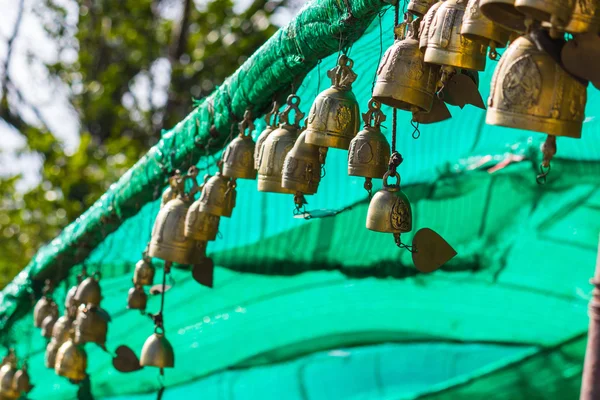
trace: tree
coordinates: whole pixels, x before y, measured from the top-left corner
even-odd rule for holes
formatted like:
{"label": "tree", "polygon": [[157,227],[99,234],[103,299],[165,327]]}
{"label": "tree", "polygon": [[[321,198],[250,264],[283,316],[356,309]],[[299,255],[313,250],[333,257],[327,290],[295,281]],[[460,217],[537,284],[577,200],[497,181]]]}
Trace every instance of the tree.
{"label": "tree", "polygon": [[[159,140],[162,129],[171,127],[192,110],[194,99],[205,97],[277,30],[270,18],[286,5],[286,1],[252,0],[243,11],[231,0],[87,0],[79,1],[61,0],[18,0],[19,11],[7,47],[1,81],[0,118],[27,139],[23,151],[39,154],[42,160],[39,184],[23,193],[17,187],[19,176],[0,178],[0,288],[4,286],[29,260],[40,246],[55,237],[64,226],[75,219],[154,144]],[[66,91],[69,104],[73,107],[80,125],[80,143],[74,152],[67,151],[36,104],[29,103],[11,75],[12,49],[16,39],[22,32],[21,20],[28,10],[34,10],[60,56],[53,62],[41,62],[48,74],[47,84]]]}

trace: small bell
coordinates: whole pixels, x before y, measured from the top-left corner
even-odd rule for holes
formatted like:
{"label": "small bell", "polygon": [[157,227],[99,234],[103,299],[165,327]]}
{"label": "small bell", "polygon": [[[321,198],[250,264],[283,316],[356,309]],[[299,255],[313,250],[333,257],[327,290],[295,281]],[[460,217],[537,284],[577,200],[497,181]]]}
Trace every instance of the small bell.
{"label": "small bell", "polygon": [[598,33],[600,30],[600,0],[576,0],[571,19],[564,29],[567,32],[573,34],[579,34],[591,32],[592,33]]}
{"label": "small bell", "polygon": [[574,9],[576,0],[515,0],[514,5],[517,10],[532,19],[541,22],[549,22],[553,28],[557,28],[561,26],[566,26],[570,20]]}
{"label": "small bell", "polygon": [[525,16],[515,8],[515,0],[481,0],[480,5],[481,12],[489,19],[495,23],[511,31],[522,33],[524,33],[526,29],[525,22]]}
{"label": "small bell", "polygon": [[92,304],[81,304],[78,310],[77,316],[73,324],[75,331],[74,343],[79,344],[84,344],[89,342],[96,343],[102,347],[106,341],[108,326],[108,322],[99,309],[99,307]]}
{"label": "small bell", "polygon": [[[230,142],[222,156],[223,166],[223,175],[230,178],[237,179],[256,179],[257,171],[254,166],[254,160],[255,144],[250,134],[254,129],[250,110],[247,110],[244,115],[244,119],[239,125],[240,132],[238,136]],[[246,129],[248,129],[249,135],[245,134]]]}
{"label": "small bell", "polygon": [[150,258],[145,254],[144,254],[143,258],[137,262],[134,272],[133,278],[133,282],[135,285],[146,286],[152,285],[154,280],[155,272],[155,268],[152,263]]}
{"label": "small bell", "polygon": [[390,157],[390,146],[380,129],[381,123],[385,121],[386,117],[381,110],[381,104],[374,100],[369,101],[369,111],[363,114],[364,129],[358,133],[354,139],[352,139],[348,156],[348,174],[351,176],[359,176],[367,178],[367,183],[372,178],[380,178],[385,174],[388,168],[388,161]]}
{"label": "small bell", "polygon": [[265,115],[265,119],[267,127],[261,132],[256,141],[254,153],[254,167],[257,171],[260,166],[260,156],[262,147],[267,138],[273,131],[277,129],[277,124],[278,112],[280,105],[276,102],[273,103],[273,108],[270,112]]}
{"label": "small bell", "polygon": [[58,306],[49,296],[45,295],[39,299],[34,308],[33,316],[34,320],[34,325],[39,328],[41,328],[42,324],[46,317],[51,316],[58,317]]}
{"label": "small bell", "polygon": [[306,143],[306,130],[300,134],[291,150],[287,153],[283,167],[281,186],[294,192],[300,192],[303,194],[316,194],[321,178],[321,166],[324,161],[320,151],[320,147]]}
{"label": "small bell", "polygon": [[440,66],[425,63],[423,54],[420,50],[417,38],[417,19],[409,25],[408,36],[402,40],[397,40],[385,53],[377,72],[377,79],[373,91],[373,99],[391,107],[411,111],[431,111],[437,84]]}
{"label": "small bell", "polygon": [[46,338],[51,338],[52,336],[53,329],[57,320],[57,316],[55,315],[49,315],[43,320],[41,328],[41,335]]}
{"label": "small bell", "polygon": [[427,47],[429,39],[430,34],[432,35],[436,27],[431,27],[435,16],[438,10],[443,3],[442,1],[438,1],[429,9],[423,18],[420,23],[419,36],[419,49],[424,53]]}
{"label": "small bell", "polygon": [[463,68],[482,71],[485,69],[487,44],[478,40],[471,40],[461,35],[461,28],[466,7],[466,0],[445,0],[437,10],[434,15],[430,31],[428,34],[427,47],[424,58],[425,62],[430,63],[458,68]]}
{"label": "small bell", "polygon": [[17,371],[17,360],[13,350],[11,349],[8,354],[3,360],[2,365],[0,368],[0,398],[5,399],[18,399],[20,396],[20,394],[14,390],[14,378]]}
{"label": "small bell", "polygon": [[416,15],[425,15],[427,12],[438,0],[410,0],[407,7],[408,11]]}
{"label": "small bell", "polygon": [[342,53],[338,60],[337,66],[328,71],[328,76],[331,80],[332,86],[318,95],[313,104],[309,113],[306,139],[307,143],[323,147],[331,147],[348,150],[351,140],[359,130],[359,109],[357,101],[352,91],[352,84],[358,76],[352,71],[353,61]]}
{"label": "small bell", "polygon": [[59,345],[65,342],[69,337],[70,332],[73,326],[74,319],[68,315],[62,315],[56,322],[53,327],[51,335],[52,340],[56,341]]}
{"label": "small bell", "polygon": [[551,40],[546,31],[540,30],[519,38],[511,44],[502,57],[493,75],[486,119],[488,124],[542,132],[550,135],[580,138],[581,134],[587,97],[586,92],[586,85],[563,70],[550,54],[538,48],[535,43],[545,43],[551,46],[562,47],[562,40]]}
{"label": "small bell", "polygon": [[74,299],[78,304],[92,304],[97,306],[100,304],[102,297],[101,292],[101,288],[99,282],[99,274],[95,274],[94,276],[89,276],[78,285],[78,288],[75,294]]}
{"label": "small bell", "polygon": [[28,372],[28,367],[26,362],[24,362],[20,369],[15,373],[13,380],[13,389],[19,396],[24,393],[28,393],[32,390],[33,386],[31,382],[30,376]]}
{"label": "small bell", "polygon": [[127,308],[130,309],[135,309],[143,311],[146,309],[147,301],[148,298],[142,286],[136,285],[130,289],[128,293]]}
{"label": "small bell", "polygon": [[46,347],[45,356],[45,365],[47,368],[54,369],[55,367],[56,361],[56,357],[59,349],[62,343],[58,343],[56,340],[52,339],[47,345]]}
{"label": "small bell", "polygon": [[366,226],[369,230],[380,232],[398,234],[412,231],[412,212],[410,203],[407,197],[400,189],[400,176],[396,173],[397,184],[393,185],[388,185],[388,179],[391,175],[389,171],[383,176],[383,189],[379,190],[373,197],[370,202],[367,215]]}
{"label": "small bell", "polygon": [[72,381],[77,382],[84,380],[86,376],[87,360],[87,355],[83,347],[83,346],[75,344],[73,340],[69,339],[65,343],[61,345],[56,355],[55,372],[60,376],[66,377]]}
{"label": "small bell", "polygon": [[[299,123],[304,116],[299,109],[300,98],[295,95],[289,95],[287,101],[287,106],[284,111],[280,113],[280,126],[269,135],[262,146],[260,158],[260,166],[258,172],[258,190],[262,192],[269,192],[291,194],[296,192],[281,186],[282,180],[282,171],[286,155],[293,147],[298,136],[299,127]],[[295,112],[294,121],[290,124],[289,114],[293,109]]]}
{"label": "small bell", "polygon": [[145,342],[142,349],[140,359],[140,366],[147,366],[156,367],[161,369],[166,368],[174,368],[174,359],[175,357],[173,347],[167,339],[162,331],[161,332],[157,329]]}
{"label": "small bell", "polygon": [[201,202],[200,199],[194,202],[190,207],[187,213],[185,223],[185,237],[198,241],[211,241],[215,240],[218,232],[220,221],[220,217],[206,212],[198,211],[201,206]]}
{"label": "small bell", "polygon": [[498,56],[495,48],[505,48],[512,32],[498,25],[484,15],[480,10],[480,4],[481,0],[469,0],[466,9],[465,17],[463,19],[461,30],[461,34],[466,38],[474,41],[489,42],[490,49],[490,58],[495,61]]}
{"label": "small bell", "polygon": [[210,214],[217,216],[230,217],[234,208],[236,203],[236,184],[235,179],[231,179],[225,176],[218,171],[215,175],[208,179],[203,188],[198,203],[198,211]]}

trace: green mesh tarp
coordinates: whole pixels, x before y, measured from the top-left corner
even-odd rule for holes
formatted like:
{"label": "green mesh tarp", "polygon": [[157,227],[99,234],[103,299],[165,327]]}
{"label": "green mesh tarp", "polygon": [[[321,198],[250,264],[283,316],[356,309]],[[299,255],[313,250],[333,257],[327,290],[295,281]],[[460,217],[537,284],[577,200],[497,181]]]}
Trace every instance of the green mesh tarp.
{"label": "green mesh tarp", "polygon": [[[365,219],[368,202],[362,179],[347,176],[345,151],[331,149],[318,194],[308,198],[307,210],[341,210],[336,216],[306,220],[294,217],[292,195],[257,193],[255,181],[238,181],[238,199],[232,218],[221,221],[219,238],[208,247],[217,265],[214,290],[198,286],[186,270],[173,270],[173,287],[166,295],[165,323],[167,334],[176,351],[176,368],[165,373],[165,398],[398,399],[568,399],[577,397],[585,347],[588,302],[600,227],[600,199],[599,92],[590,89],[582,140],[558,139],[558,153],[547,186],[535,184],[542,134],[484,125],[485,111],[471,107],[451,109],[453,119],[439,124],[420,127],[421,137],[414,141],[408,113],[399,112],[398,148],[405,160],[399,169],[404,189],[413,203],[414,231],[427,226],[441,233],[459,253],[444,269],[429,275],[418,274],[411,265],[410,254],[395,247],[391,236],[365,230]],[[157,200],[144,205],[96,247],[85,261],[88,270],[102,270],[103,306],[112,316],[107,346],[110,352],[123,343],[138,351],[154,327],[148,317],[125,309],[132,270],[147,242],[159,205]],[[95,398],[153,399],[159,384],[157,370],[148,369],[125,375],[112,369],[110,354],[88,344],[90,383]],[[353,88],[363,110],[369,100],[374,72],[381,54],[391,43],[392,10],[377,18],[349,50],[359,77]],[[74,399],[78,388],[43,367],[44,340],[34,331],[30,369],[36,388],[31,393],[31,399]],[[335,64],[336,54],[326,58],[306,76],[298,90],[305,113],[318,92],[329,86],[325,71]],[[18,355],[27,353],[31,316],[26,314],[2,338],[16,345]],[[495,62],[489,61],[486,72],[480,74],[480,91],[486,99]],[[215,157],[201,157],[197,166],[215,173]],[[152,296],[147,310],[157,311],[160,298]],[[72,269],[65,286],[72,285],[79,266]],[[390,136],[391,112],[387,109],[386,134]],[[63,286],[55,294],[62,300]],[[384,33],[380,46],[380,23]]]}

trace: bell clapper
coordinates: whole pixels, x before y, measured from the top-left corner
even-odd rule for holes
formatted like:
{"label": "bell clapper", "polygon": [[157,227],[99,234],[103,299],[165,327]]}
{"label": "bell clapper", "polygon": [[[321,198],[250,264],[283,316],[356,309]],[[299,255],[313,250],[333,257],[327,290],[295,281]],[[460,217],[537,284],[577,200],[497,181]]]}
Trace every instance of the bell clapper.
{"label": "bell clapper", "polygon": [[400,233],[394,233],[394,240],[396,244],[400,249],[404,249],[410,252],[411,253],[416,253],[417,249],[413,246],[408,245],[402,242]]}
{"label": "bell clapper", "polygon": [[363,187],[368,193],[368,199],[371,199],[372,197],[372,190],[373,186],[372,182],[372,178],[368,177],[366,177],[365,180]]}
{"label": "bell clapper", "polygon": [[556,140],[556,136],[548,135],[546,140],[541,148],[543,154],[543,158],[540,164],[539,169],[539,174],[536,178],[536,182],[540,185],[546,184],[547,177],[550,173],[551,169],[551,162],[557,151]]}
{"label": "bell clapper", "polygon": [[499,60],[498,59],[498,53],[496,47],[496,43],[492,40],[491,42],[490,40],[489,46],[490,50],[489,51],[489,56],[490,60],[495,61]]}

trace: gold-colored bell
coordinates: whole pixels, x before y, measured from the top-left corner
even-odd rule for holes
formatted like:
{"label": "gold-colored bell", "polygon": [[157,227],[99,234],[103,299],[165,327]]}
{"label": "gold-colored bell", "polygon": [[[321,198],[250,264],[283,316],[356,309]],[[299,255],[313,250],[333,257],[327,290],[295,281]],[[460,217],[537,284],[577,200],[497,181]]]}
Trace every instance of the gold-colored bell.
{"label": "gold-colored bell", "polygon": [[523,33],[526,29],[525,22],[525,16],[515,8],[515,0],[481,0],[480,5],[480,9],[483,15],[495,23],[511,31]]}
{"label": "gold-colored bell", "polygon": [[366,222],[366,227],[370,230],[386,233],[391,233],[398,234],[412,231],[412,211],[410,203],[407,197],[400,188],[400,177],[396,172],[395,177],[398,181],[393,185],[389,185],[388,180],[391,174],[388,170],[383,177],[383,188],[374,195],[369,204]]}
{"label": "gold-colored bell", "polygon": [[134,285],[147,286],[152,285],[154,280],[155,272],[155,268],[150,259],[145,253],[143,258],[137,262],[136,266],[134,271],[133,280]]}
{"label": "gold-colored bell", "polygon": [[424,53],[427,47],[429,39],[430,33],[432,33],[435,27],[431,26],[434,20],[435,15],[442,4],[442,1],[439,1],[432,6],[431,6],[423,18],[420,23],[419,36],[419,49]]}
{"label": "gold-colored bell", "polygon": [[77,316],[73,324],[75,331],[74,343],[79,344],[84,344],[89,342],[96,343],[102,346],[105,344],[107,335],[108,325],[107,321],[99,309],[99,307],[92,304],[81,304],[78,310]]}
{"label": "gold-colored bell", "polygon": [[60,376],[66,377],[72,381],[77,382],[84,380],[86,376],[87,360],[87,355],[83,347],[83,346],[75,344],[73,340],[70,339],[60,346],[56,356],[56,360],[54,368],[56,373]]}
{"label": "gold-colored bell", "polygon": [[407,7],[407,10],[414,14],[424,16],[427,12],[438,0],[410,0]]}
{"label": "gold-colored bell", "polygon": [[541,22],[549,22],[554,27],[566,26],[570,20],[573,12],[576,0],[515,0],[514,5],[517,10],[525,15],[530,17],[535,20]]}
{"label": "gold-colored bell", "polygon": [[46,317],[52,315],[56,318],[58,317],[58,307],[56,303],[48,296],[45,295],[39,299],[34,308],[33,316],[34,322],[34,326],[40,328],[42,327],[42,324]]}
{"label": "gold-colored bell", "polygon": [[410,23],[407,37],[402,40],[398,40],[387,50],[382,59],[377,74],[377,79],[373,91],[373,99],[381,103],[392,107],[409,111],[431,111],[433,100],[436,90],[440,66],[425,63],[423,54],[419,48],[417,27],[418,19]]}
{"label": "gold-colored bell", "polygon": [[351,142],[348,157],[348,174],[351,176],[361,176],[369,179],[382,177],[386,173],[388,166],[388,161],[390,157],[390,146],[380,129],[381,124],[386,118],[385,114],[381,111],[381,104],[374,100],[369,101],[369,111],[363,114],[364,127]]}
{"label": "gold-colored bell", "polygon": [[[289,194],[294,194],[295,192],[289,189],[282,187],[282,173],[283,167],[287,153],[292,149],[298,136],[299,127],[299,123],[304,116],[299,109],[300,98],[295,95],[290,95],[287,99],[287,106],[284,111],[280,113],[280,126],[269,135],[262,146],[260,158],[260,166],[258,172],[258,190],[262,192],[269,192]],[[295,112],[294,121],[290,123],[289,115],[292,110]]]}
{"label": "gold-colored bell", "polygon": [[534,43],[550,40],[546,31],[539,30],[519,38],[511,44],[502,57],[494,73],[490,94],[486,119],[488,124],[542,132],[554,136],[566,136],[580,139],[587,97],[585,85],[567,73],[548,53],[539,49]]}
{"label": "gold-colored bell", "polygon": [[17,361],[16,356],[13,350],[11,349],[8,354],[3,360],[0,369],[0,398],[9,399],[17,399],[20,397],[20,393],[17,392],[14,387],[14,378],[17,371]]}
{"label": "gold-colored bell", "polygon": [[48,368],[54,369],[55,367],[56,361],[56,357],[59,349],[62,344],[53,339],[47,344],[45,354],[45,366]]}
{"label": "gold-colored bell", "polygon": [[465,17],[463,19],[461,30],[461,34],[468,39],[476,41],[488,42],[490,47],[490,58],[494,60],[497,58],[496,48],[505,48],[512,32],[498,25],[484,15],[480,9],[480,4],[481,0],[469,0],[466,9]]}
{"label": "gold-colored bell", "polygon": [[309,113],[306,138],[307,143],[323,147],[330,147],[348,150],[351,140],[359,130],[359,107],[356,99],[352,91],[352,84],[358,76],[352,71],[353,61],[342,53],[338,59],[337,66],[328,71],[328,76],[331,80],[332,86],[319,94],[313,103]]}
{"label": "gold-colored bell", "polygon": [[41,335],[46,338],[48,338],[52,337],[52,332],[55,324],[57,320],[57,316],[53,315],[49,315],[43,320],[41,328]]}
{"label": "gold-colored bell", "polygon": [[220,217],[209,213],[200,211],[201,202],[200,199],[194,202],[189,208],[186,216],[184,233],[186,237],[198,241],[210,241],[215,240],[218,232],[220,221]]}
{"label": "gold-colored bell", "polygon": [[140,366],[147,366],[156,367],[161,369],[166,368],[174,368],[174,359],[175,357],[173,347],[162,332],[157,329],[145,342],[142,349],[140,359]]}
{"label": "gold-colored bell", "polygon": [[218,171],[214,176],[210,177],[203,187],[198,203],[198,211],[210,214],[217,216],[230,217],[234,208],[236,203],[236,184],[235,179],[231,179],[225,176]]}
{"label": "gold-colored bell", "polygon": [[324,162],[323,156],[319,150],[324,148],[306,143],[306,130],[300,134],[291,150],[287,153],[282,171],[282,179],[281,186],[294,192],[299,192],[303,194],[316,194],[321,178],[321,166]]}
{"label": "gold-colored bell", "polygon": [[[256,179],[257,170],[255,169],[254,162],[255,143],[250,134],[254,129],[250,110],[247,110],[244,115],[244,119],[239,125],[240,132],[238,136],[229,143],[222,156],[223,165],[222,170],[224,176],[235,179]],[[245,134],[246,129],[248,129],[248,135]]]}
{"label": "gold-colored bell", "polygon": [[102,297],[101,292],[101,288],[99,282],[99,274],[95,274],[94,276],[89,276],[78,285],[78,288],[75,294],[74,299],[78,304],[92,304],[97,306],[100,304]]}
{"label": "gold-colored bell", "polygon": [[70,332],[73,326],[74,318],[66,314],[58,319],[54,325],[52,331],[52,340],[56,341],[59,345],[65,342],[69,338]]}
{"label": "gold-colored bell", "polygon": [[487,44],[478,40],[471,40],[461,35],[461,28],[466,7],[466,0],[444,0],[435,13],[430,30],[428,34],[427,46],[424,59],[428,63],[482,71],[485,69]]}
{"label": "gold-colored bell", "polygon": [[273,131],[277,129],[278,112],[280,105],[276,102],[273,103],[273,108],[270,112],[265,115],[265,119],[267,127],[263,130],[257,138],[254,153],[254,167],[257,171],[260,166],[260,158],[262,147],[267,138]]}
{"label": "gold-colored bell", "polygon": [[28,367],[26,362],[24,362],[19,370],[15,374],[13,380],[13,389],[16,393],[20,395],[24,393],[28,393],[32,390],[33,386],[31,383],[31,379],[28,371]]}
{"label": "gold-colored bell", "polygon": [[568,23],[564,28],[560,28],[561,31],[565,31],[571,34],[581,34],[590,32],[595,34],[600,31],[600,0],[576,0],[571,17]]}
{"label": "gold-colored bell", "polygon": [[127,308],[130,309],[136,309],[144,311],[146,308],[148,298],[142,286],[136,285],[130,289],[128,293]]}

